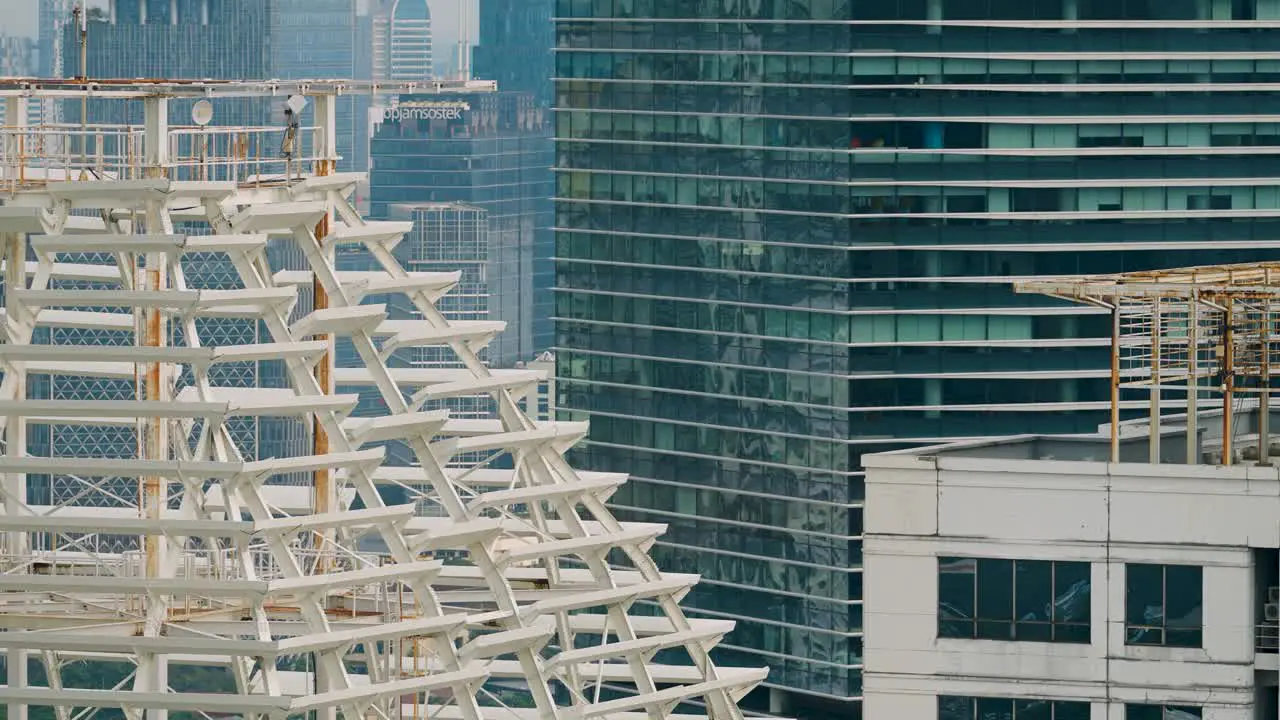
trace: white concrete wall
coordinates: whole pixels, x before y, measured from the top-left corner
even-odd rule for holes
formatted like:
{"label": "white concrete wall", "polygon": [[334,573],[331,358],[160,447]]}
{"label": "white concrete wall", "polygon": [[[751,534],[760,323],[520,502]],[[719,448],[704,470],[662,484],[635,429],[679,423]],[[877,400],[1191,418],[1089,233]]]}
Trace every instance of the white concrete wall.
{"label": "white concrete wall", "polygon": [[[1275,469],[1128,465],[1098,463],[991,460],[969,457],[868,456],[866,538],[864,545],[865,715],[870,720],[935,719],[937,694],[1093,700],[1093,720],[1122,720],[1125,701],[1203,706],[1206,720],[1252,720],[1254,693],[1254,588],[1251,547],[1280,547],[1280,488]],[[1085,561],[1092,563],[1092,642],[1070,644],[938,639],[937,630],[938,556]],[[1204,567],[1204,646],[1196,649],[1125,646],[1125,563],[1193,564]]]}

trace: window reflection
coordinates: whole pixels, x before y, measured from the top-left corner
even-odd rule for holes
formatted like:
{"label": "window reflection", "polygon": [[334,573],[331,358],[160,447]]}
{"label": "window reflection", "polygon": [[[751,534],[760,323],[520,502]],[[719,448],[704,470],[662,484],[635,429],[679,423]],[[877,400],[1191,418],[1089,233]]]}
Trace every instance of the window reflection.
{"label": "window reflection", "polygon": [[1088,701],[1076,701],[950,696],[938,696],[938,720],[1089,720],[1091,709]]}
{"label": "window reflection", "polygon": [[1086,643],[1090,641],[1090,567],[1088,563],[939,557],[938,637],[1043,642]]}
{"label": "window reflection", "polygon": [[1126,564],[1126,643],[1132,645],[1149,645],[1198,648],[1202,646],[1203,634],[1202,624],[1203,578],[1202,568],[1194,566],[1139,564]]}

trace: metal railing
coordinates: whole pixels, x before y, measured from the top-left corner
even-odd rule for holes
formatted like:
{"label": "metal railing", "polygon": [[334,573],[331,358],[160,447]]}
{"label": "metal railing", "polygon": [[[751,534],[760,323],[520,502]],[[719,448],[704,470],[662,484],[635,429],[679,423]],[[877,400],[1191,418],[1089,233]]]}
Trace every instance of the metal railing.
{"label": "metal railing", "polygon": [[[40,187],[50,182],[96,180],[129,180],[149,177],[144,128],[130,125],[62,125],[0,126],[0,191],[12,194],[20,190]],[[158,166],[159,174],[174,180],[235,182],[241,185],[279,184],[308,175],[319,160],[337,160],[334,156],[321,157],[314,150],[318,127],[301,127],[291,131],[283,127],[178,127],[168,130],[167,161]]]}
{"label": "metal railing", "polygon": [[50,182],[96,179],[136,179],[142,177],[144,153],[144,136],[142,128],[114,125],[40,125],[27,127],[11,126],[0,127],[0,187],[9,192]]}
{"label": "metal railing", "polygon": [[320,160],[336,160],[336,157],[320,157],[312,150],[317,127],[300,127],[291,133],[284,127],[183,127],[170,130],[167,175],[172,180],[231,181],[247,185],[278,183],[305,176],[311,172],[314,163]]}
{"label": "metal railing", "polygon": [[1280,623],[1272,622],[1257,625],[1255,634],[1256,640],[1256,651],[1262,653],[1280,653]]}

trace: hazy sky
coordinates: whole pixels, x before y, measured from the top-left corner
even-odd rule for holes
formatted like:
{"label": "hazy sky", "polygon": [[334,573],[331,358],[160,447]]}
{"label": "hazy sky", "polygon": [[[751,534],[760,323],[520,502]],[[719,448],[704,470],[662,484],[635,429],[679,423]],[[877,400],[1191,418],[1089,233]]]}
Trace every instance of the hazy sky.
{"label": "hazy sky", "polygon": [[22,35],[35,36],[37,27],[38,0],[0,0],[0,31],[5,35]]}
{"label": "hazy sky", "polygon": [[[0,0],[0,34],[36,36],[37,31],[37,21],[39,0]],[[433,33],[439,42],[453,42],[457,36],[460,16],[459,8],[463,0],[429,0],[433,21]],[[89,0],[91,5],[105,5],[105,0]],[[471,4],[474,18],[474,8],[477,0],[465,0]],[[473,20],[473,37],[475,24]]]}

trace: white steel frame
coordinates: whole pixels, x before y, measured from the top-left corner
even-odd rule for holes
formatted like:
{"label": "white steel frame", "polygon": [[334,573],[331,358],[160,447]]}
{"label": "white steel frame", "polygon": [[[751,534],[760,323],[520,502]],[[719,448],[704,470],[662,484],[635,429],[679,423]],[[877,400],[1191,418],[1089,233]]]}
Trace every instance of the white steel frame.
{"label": "white steel frame", "polygon": [[[490,371],[476,354],[501,328],[492,323],[450,323],[433,304],[458,281],[457,273],[408,273],[391,254],[411,223],[365,221],[348,200],[361,175],[331,173],[335,147],[334,98],[350,84],[327,83],[122,83],[80,92],[112,93],[147,104],[144,180],[41,180],[15,187],[0,209],[5,284],[0,393],[2,505],[0,520],[0,647],[7,655],[7,683],[0,691],[10,720],[24,720],[31,706],[52,706],[59,720],[89,717],[100,708],[120,708],[131,718],[166,718],[170,711],[262,718],[360,718],[685,720],[675,709],[693,699],[713,718],[741,719],[736,701],[766,677],[767,668],[717,669],[707,654],[734,623],[686,617],[677,603],[699,578],[662,573],[647,554],[662,525],[621,523],[604,506],[626,476],[574,471],[563,453],[586,434],[585,422],[535,422],[521,402],[544,370]],[[308,95],[316,110],[317,148],[308,175],[252,184],[170,179],[168,102],[171,97],[228,97],[291,93]],[[138,429],[138,456],[79,459],[28,457],[26,433],[32,425],[65,423]],[[225,423],[244,415],[313,419],[317,430],[313,455],[246,461]],[[53,374],[135,379],[136,400],[29,400],[28,377]],[[376,386],[388,409],[382,417],[350,418],[357,397],[334,394],[333,346],[337,335],[351,339],[365,366],[342,371],[344,383]],[[209,370],[222,363],[284,359],[292,387],[284,390],[217,387]],[[33,474],[74,476],[91,492],[112,496],[114,507],[32,503],[26,479]],[[291,323],[300,283],[268,265],[267,238],[288,237],[303,251],[316,309]],[[240,274],[241,290],[189,290],[180,260],[194,252],[224,254]],[[271,340],[264,345],[202,346],[196,320],[203,317],[251,318],[265,325]],[[33,344],[36,326],[120,328],[134,332],[133,347]],[[179,693],[169,685],[169,668],[186,664],[230,667],[235,693]],[[128,662],[136,670],[113,690],[68,687],[62,670],[77,662]],[[389,369],[384,359],[395,347],[449,346],[465,369]],[[451,420],[446,411],[422,411],[427,401],[484,393],[495,398],[497,420]],[[365,247],[382,267],[377,273],[336,272],[333,250],[344,243]],[[383,306],[361,304],[366,295],[405,293],[422,320],[388,322]],[[12,104],[69,94],[66,84],[0,86]],[[382,467],[382,450],[369,444],[394,439],[408,443],[418,467]],[[509,452],[515,470],[452,466],[457,455]],[[104,553],[85,540],[97,535],[137,536],[137,551]],[[509,707],[485,684],[527,687],[528,707]],[[416,504],[386,506],[377,487],[392,484],[409,489]],[[302,471],[315,478],[309,489],[270,484],[271,478]],[[67,258],[74,253],[113,253],[116,265],[84,265]],[[190,237],[174,233],[174,220],[206,222],[210,234]],[[108,290],[67,289],[58,282],[87,279],[114,285]],[[133,498],[107,482],[120,476],[139,480]],[[364,553],[357,541],[376,535],[387,551]],[[43,664],[49,682],[32,684],[27,662]],[[314,672],[294,671],[285,659],[313,657]],[[187,346],[166,346],[171,324],[181,326]],[[657,652],[683,650],[673,665],[655,662]],[[631,614],[640,599],[659,614]],[[631,689],[603,698],[605,685]],[[195,380],[179,388],[183,368]]]}

